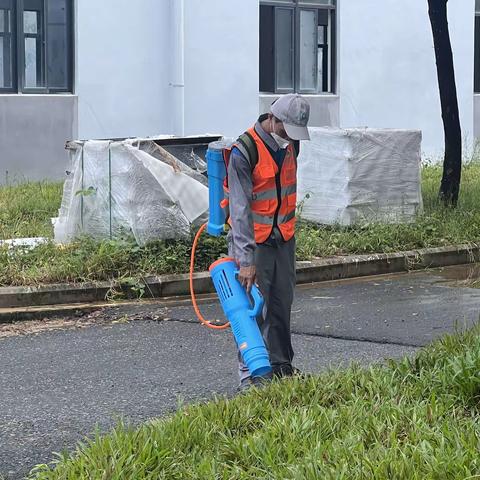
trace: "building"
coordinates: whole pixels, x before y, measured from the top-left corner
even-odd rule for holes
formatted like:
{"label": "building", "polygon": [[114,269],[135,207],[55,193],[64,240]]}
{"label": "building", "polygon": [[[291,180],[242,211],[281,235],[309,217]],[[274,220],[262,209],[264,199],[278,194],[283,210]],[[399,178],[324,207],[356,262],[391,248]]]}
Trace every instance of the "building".
{"label": "building", "polygon": [[[9,178],[61,178],[68,165],[63,143],[69,139],[111,138],[165,134],[188,135],[210,132],[236,136],[249,126],[260,112],[265,112],[277,94],[296,91],[307,95],[312,107],[312,125],[388,127],[422,129],[424,136],[423,148],[426,154],[440,159],[443,145],[443,134],[432,37],[425,0],[192,0],[0,0],[0,182],[4,182],[7,170]],[[480,133],[480,0],[448,2],[450,30],[454,54],[459,102],[464,142],[469,146]]]}

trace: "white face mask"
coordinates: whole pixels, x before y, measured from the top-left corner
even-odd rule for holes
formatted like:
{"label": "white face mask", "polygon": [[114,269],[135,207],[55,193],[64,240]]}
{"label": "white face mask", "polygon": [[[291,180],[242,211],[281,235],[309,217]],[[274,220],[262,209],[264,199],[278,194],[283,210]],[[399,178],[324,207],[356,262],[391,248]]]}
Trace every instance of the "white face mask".
{"label": "white face mask", "polygon": [[271,128],[272,132],[271,135],[276,142],[280,149],[284,149],[287,148],[290,143],[290,141],[283,138],[277,134],[275,132],[275,124],[273,120],[272,118],[272,120]]}
{"label": "white face mask", "polygon": [[271,135],[278,145],[280,149],[284,149],[287,148],[290,143],[290,141],[283,138],[276,134],[277,133],[272,132]]}

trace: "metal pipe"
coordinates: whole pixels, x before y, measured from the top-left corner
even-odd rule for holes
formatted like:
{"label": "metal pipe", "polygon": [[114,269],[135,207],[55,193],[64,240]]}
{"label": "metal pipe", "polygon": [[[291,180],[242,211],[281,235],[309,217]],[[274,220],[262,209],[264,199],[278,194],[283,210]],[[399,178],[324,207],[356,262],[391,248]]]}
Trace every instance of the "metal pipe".
{"label": "metal pipe", "polygon": [[172,44],[171,55],[172,60],[170,85],[172,94],[173,108],[172,107],[173,134],[177,136],[185,136],[185,82],[184,78],[185,74],[184,54],[185,32],[184,24],[185,20],[184,15],[184,0],[170,0],[171,14],[171,40]]}

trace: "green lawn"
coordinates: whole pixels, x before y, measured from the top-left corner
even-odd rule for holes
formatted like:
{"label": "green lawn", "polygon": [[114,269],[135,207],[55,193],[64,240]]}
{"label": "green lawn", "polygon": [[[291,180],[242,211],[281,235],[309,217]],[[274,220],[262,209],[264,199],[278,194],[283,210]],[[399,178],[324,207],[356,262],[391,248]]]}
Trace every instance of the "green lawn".
{"label": "green lawn", "polygon": [[[297,237],[297,251],[299,260],[336,255],[389,252],[464,243],[476,243],[480,241],[480,162],[473,162],[464,166],[459,206],[454,210],[445,208],[437,202],[437,194],[440,182],[441,168],[437,166],[424,166],[422,183],[425,211],[413,224],[390,225],[375,223],[346,227],[334,226],[326,227],[300,222]],[[101,280],[115,278],[138,278],[150,274],[183,273],[188,271],[191,241],[154,242],[142,248],[135,245],[131,239],[97,242],[87,239],[81,239],[76,243],[60,248],[51,243],[39,247],[28,253],[8,253],[5,248],[0,248],[0,285],[24,285],[68,281]],[[23,185],[0,188],[0,238],[53,235],[49,217],[56,216],[61,197],[61,184],[31,183]],[[198,269],[205,268],[222,253],[226,252],[226,240],[203,237],[198,253]]]}
{"label": "green lawn", "polygon": [[63,184],[60,182],[29,182],[10,186],[0,186],[0,239],[35,237],[53,237],[53,230],[50,219],[57,216],[61,201]]}
{"label": "green lawn", "polygon": [[61,455],[55,463],[56,469],[41,465],[31,477],[38,480],[142,479],[260,479],[301,480],[379,479],[432,480],[480,478],[480,328],[462,334],[449,336],[421,351],[416,358],[365,368],[353,366],[345,370],[336,369],[311,378],[279,381],[262,390],[256,390],[230,400],[220,398],[209,403],[182,408],[171,417],[153,421],[135,429],[120,425],[112,432],[81,445],[73,456]]}

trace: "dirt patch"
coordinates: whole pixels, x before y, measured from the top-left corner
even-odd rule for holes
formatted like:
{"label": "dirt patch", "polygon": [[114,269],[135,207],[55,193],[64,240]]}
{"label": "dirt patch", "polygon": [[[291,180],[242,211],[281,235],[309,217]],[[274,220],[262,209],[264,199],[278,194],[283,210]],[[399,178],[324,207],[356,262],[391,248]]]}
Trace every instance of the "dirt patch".
{"label": "dirt patch", "polygon": [[37,335],[49,331],[80,329],[98,325],[110,325],[135,321],[160,321],[167,320],[166,315],[167,309],[163,308],[149,309],[145,309],[145,306],[127,306],[122,307],[107,307],[86,314],[79,313],[64,317],[45,318],[41,320],[32,320],[20,321],[8,324],[0,324],[0,339],[14,336],[33,335]]}

